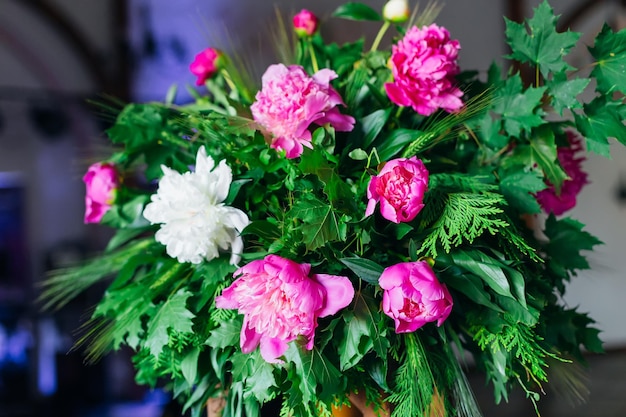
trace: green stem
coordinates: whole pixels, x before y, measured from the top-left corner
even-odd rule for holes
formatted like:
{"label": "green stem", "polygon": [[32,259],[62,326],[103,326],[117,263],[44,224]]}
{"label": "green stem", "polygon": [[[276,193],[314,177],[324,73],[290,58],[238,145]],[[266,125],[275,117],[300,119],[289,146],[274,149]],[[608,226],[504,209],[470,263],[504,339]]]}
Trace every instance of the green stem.
{"label": "green stem", "polygon": [[538,65],[535,70],[535,87],[539,87],[540,79],[540,73]]}
{"label": "green stem", "polygon": [[389,21],[385,21],[378,33],[374,41],[370,50],[370,52],[372,52],[376,51],[384,35],[390,26],[390,22]]}
{"label": "green stem", "polygon": [[311,55],[312,67],[315,74],[319,71],[319,68],[315,52],[314,50],[312,41],[310,39],[307,41],[307,45],[309,50],[310,57]]}

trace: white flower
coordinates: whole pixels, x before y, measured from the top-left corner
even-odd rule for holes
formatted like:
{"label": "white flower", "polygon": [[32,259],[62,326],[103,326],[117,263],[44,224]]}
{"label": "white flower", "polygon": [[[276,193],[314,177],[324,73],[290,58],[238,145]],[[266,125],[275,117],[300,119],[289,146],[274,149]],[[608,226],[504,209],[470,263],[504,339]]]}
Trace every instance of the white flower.
{"label": "white flower", "polygon": [[222,160],[214,170],[215,162],[206,152],[205,147],[198,149],[195,172],[180,173],[165,166],[161,166],[164,174],[159,183],[157,193],[151,196],[151,202],[144,208],[143,216],[153,224],[162,224],[155,236],[156,240],[166,246],[167,254],[181,262],[190,262],[196,264],[219,257],[219,249],[225,250],[232,249],[230,263],[234,265],[238,263],[243,247],[243,242],[239,232],[249,224],[249,218],[242,210],[222,204],[228,194],[232,179],[232,169]]}
{"label": "white flower", "polygon": [[389,0],[384,6],[383,11],[383,15],[384,19],[390,21],[394,23],[401,23],[408,20],[410,12],[408,0]]}

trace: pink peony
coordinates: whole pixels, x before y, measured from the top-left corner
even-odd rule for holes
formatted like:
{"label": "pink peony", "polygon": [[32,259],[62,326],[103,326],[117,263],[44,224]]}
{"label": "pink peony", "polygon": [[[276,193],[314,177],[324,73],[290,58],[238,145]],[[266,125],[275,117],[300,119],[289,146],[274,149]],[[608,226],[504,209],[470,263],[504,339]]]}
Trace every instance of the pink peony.
{"label": "pink peony", "polygon": [[318,25],[318,17],[308,10],[303,9],[293,17],[293,26],[296,33],[299,37],[304,37],[311,36],[317,31]]}
{"label": "pink peony", "polygon": [[369,217],[374,211],[376,204],[380,201],[380,212],[383,217],[395,223],[408,222],[414,219],[423,207],[423,196],[427,189],[429,173],[423,163],[415,157],[409,159],[401,158],[392,160],[386,163],[378,175],[372,177],[368,186],[367,195],[369,200],[365,215]]}
{"label": "pink peony", "polygon": [[204,84],[206,80],[212,77],[218,71],[222,64],[223,56],[222,52],[213,48],[206,48],[195,56],[194,60],[190,65],[190,71],[197,77],[196,84],[200,86]]}
{"label": "pink peony", "polygon": [[335,89],[330,85],[330,81],[337,77],[336,73],[329,69],[322,69],[312,77],[308,76],[302,67],[294,65],[288,67],[281,64],[275,64],[268,68],[262,78],[262,90],[257,93],[255,102],[251,107],[252,115],[257,122],[273,135],[271,148],[285,151],[287,158],[296,158],[302,154],[304,146],[311,148],[311,133],[308,129],[312,123],[319,125],[330,123],[337,131],[351,131],[355,122],[353,117],[341,114],[336,106],[344,104],[342,99]]}
{"label": "pink peony", "polygon": [[457,60],[458,53],[460,46],[458,40],[451,40],[448,31],[444,28],[433,24],[421,29],[414,27],[409,30],[403,39],[393,46],[390,60],[394,81],[385,85],[387,94],[392,101],[401,106],[410,106],[419,114],[427,116],[440,109],[450,112],[458,110],[464,105],[460,98],[463,94],[461,90],[456,87],[454,77],[459,71]]}
{"label": "pink peony", "polygon": [[558,195],[554,186],[547,181],[548,188],[538,192],[536,196],[537,200],[546,213],[553,213],[556,215],[560,215],[576,206],[576,199],[583,186],[588,184],[588,175],[582,169],[582,164],[586,157],[576,155],[584,150],[582,143],[582,137],[570,131],[567,131],[567,138],[570,146],[557,148],[557,157],[562,167],[569,178],[564,181]]}
{"label": "pink peony", "polygon": [[310,265],[297,263],[275,255],[269,255],[262,260],[253,261],[235,271],[234,276],[238,278],[216,298],[216,307],[227,309],[238,309],[244,317],[240,343],[243,353],[249,353],[260,345],[261,355],[268,362],[277,363],[288,347],[288,343],[303,335],[308,350],[312,349],[318,317],[333,315],[351,302],[354,296],[354,290],[348,277],[319,274],[310,275]]}
{"label": "pink peony", "polygon": [[114,165],[107,163],[95,163],[90,166],[83,177],[83,181],[86,186],[86,190],[85,203],[86,207],[84,219],[84,223],[99,223],[103,217],[110,209],[115,200],[119,186],[119,177]]}
{"label": "pink peony", "polygon": [[429,264],[425,261],[419,261],[396,264],[385,269],[379,279],[380,286],[384,290],[382,304],[384,313],[394,319],[396,333],[413,332],[427,323],[437,321],[437,326],[441,326],[450,314],[453,304],[452,298],[446,286],[438,281]]}

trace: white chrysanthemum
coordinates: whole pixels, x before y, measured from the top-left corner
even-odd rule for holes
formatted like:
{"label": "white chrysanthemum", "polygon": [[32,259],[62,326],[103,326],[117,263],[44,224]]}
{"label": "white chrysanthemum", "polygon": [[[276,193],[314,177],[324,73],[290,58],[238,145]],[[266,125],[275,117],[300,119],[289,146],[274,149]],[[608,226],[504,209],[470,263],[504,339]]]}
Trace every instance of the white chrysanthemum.
{"label": "white chrysanthemum", "polygon": [[166,246],[167,254],[181,262],[189,262],[197,264],[205,260],[210,260],[219,256],[219,249],[232,251],[231,264],[237,264],[243,249],[243,242],[239,232],[249,224],[249,218],[241,210],[222,204],[228,194],[232,179],[232,169],[222,160],[216,168],[213,159],[206,154],[205,147],[198,149],[195,171],[182,174],[165,166],[161,167],[164,173],[156,194],[152,195],[151,202],[144,208],[143,216],[153,224],[162,224],[155,236],[156,240]]}

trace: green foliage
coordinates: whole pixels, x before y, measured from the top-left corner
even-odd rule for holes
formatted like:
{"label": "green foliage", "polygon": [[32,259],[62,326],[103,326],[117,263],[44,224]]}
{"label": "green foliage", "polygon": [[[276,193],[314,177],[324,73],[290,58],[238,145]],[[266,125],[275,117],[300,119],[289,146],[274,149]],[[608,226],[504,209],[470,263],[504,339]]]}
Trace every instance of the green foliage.
{"label": "green foliage", "polygon": [[360,3],[353,2],[349,2],[344,4],[340,6],[333,12],[333,16],[352,20],[363,20],[378,21],[382,20],[382,18],[379,13],[378,13],[370,7],[364,4]]}
{"label": "green foliage", "polygon": [[519,73],[511,76],[503,83],[502,87],[497,89],[493,111],[497,114],[501,116],[503,128],[507,134],[513,137],[518,137],[524,132],[528,131],[547,122],[542,117],[546,114],[542,109],[542,99],[547,87],[529,87],[524,89]]}
{"label": "green foliage", "polygon": [[576,270],[588,269],[589,265],[586,259],[581,252],[593,250],[594,247],[602,243],[601,241],[589,233],[583,230],[584,225],[578,221],[570,218],[565,218],[558,220],[554,215],[550,215],[546,222],[545,231],[548,241],[543,248],[549,256],[550,261],[548,265],[553,272],[560,276],[567,276],[567,274],[572,274]]}
{"label": "green foliage", "polygon": [[573,69],[564,58],[577,43],[580,37],[580,33],[570,32],[560,33],[556,31],[557,18],[548,2],[544,0],[534,11],[533,17],[529,19],[524,23],[517,23],[505,18],[506,24],[506,39],[512,50],[512,54],[509,57],[523,63],[529,63],[537,66],[546,79],[548,74],[562,72],[566,70]]}
{"label": "green foliage", "polygon": [[392,413],[392,417],[428,415],[431,404],[436,401],[435,395],[437,385],[421,341],[414,333],[406,335],[404,339],[405,343],[405,352],[396,376],[396,384],[391,395],[386,400],[395,405]]}
{"label": "green foliage", "polygon": [[289,213],[289,216],[302,222],[301,231],[304,237],[306,246],[308,250],[314,250],[324,246],[327,242],[340,241],[345,241],[346,237],[346,227],[345,223],[341,221],[341,216],[329,205],[323,201],[313,197],[304,197],[295,203],[292,209]]}
{"label": "green foliage", "polygon": [[157,311],[151,318],[148,323],[145,345],[149,349],[151,354],[158,358],[164,346],[169,342],[169,332],[192,333],[192,319],[196,316],[188,310],[186,306],[187,299],[192,295],[190,292],[181,289],[174,294],[157,307]]}
{"label": "green foliage", "polygon": [[536,170],[526,170],[524,167],[520,169],[509,169],[501,174],[500,188],[507,201],[508,205],[522,213],[535,214],[540,212],[541,208],[534,195],[538,192],[546,188],[542,174]]}
{"label": "green foliage", "polygon": [[534,332],[532,327],[519,323],[504,325],[500,331],[496,333],[490,331],[485,327],[478,324],[470,328],[470,332],[480,348],[493,358],[493,364],[488,375],[494,384],[497,402],[506,397],[508,390],[506,385],[510,379],[515,379],[521,384],[534,404],[538,401],[540,395],[531,388],[542,390],[541,384],[548,381],[547,376],[548,359],[562,360],[559,356],[546,350],[542,345],[543,339]]}
{"label": "green foliage", "polygon": [[591,76],[597,79],[599,92],[605,95],[612,94],[615,90],[626,94],[626,30],[622,30],[616,33],[605,23],[600,33],[596,36],[594,46],[589,49],[597,64],[592,71]]}
{"label": "green foliage", "polygon": [[624,107],[623,105],[609,102],[606,97],[598,97],[589,103],[584,105],[584,114],[575,114],[575,120],[577,129],[585,136],[588,150],[597,154],[608,158],[610,155],[610,149],[609,138],[616,138],[621,144],[626,144],[626,133],[623,126],[621,112]]}
{"label": "green foliage", "polygon": [[502,217],[503,207],[506,203],[503,196],[496,192],[496,186],[484,183],[479,178],[456,175],[440,174],[431,176],[429,185],[430,189],[426,195],[424,211],[420,226],[428,232],[418,252],[426,256],[437,256],[438,248],[442,248],[446,253],[465,242],[471,243],[485,232],[495,234],[501,229],[510,226]]}

